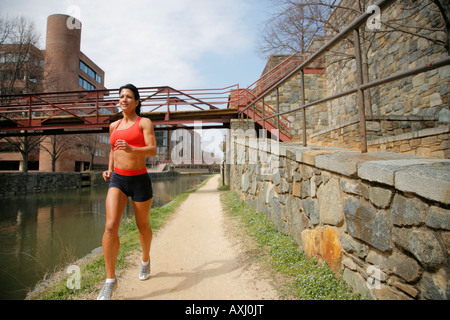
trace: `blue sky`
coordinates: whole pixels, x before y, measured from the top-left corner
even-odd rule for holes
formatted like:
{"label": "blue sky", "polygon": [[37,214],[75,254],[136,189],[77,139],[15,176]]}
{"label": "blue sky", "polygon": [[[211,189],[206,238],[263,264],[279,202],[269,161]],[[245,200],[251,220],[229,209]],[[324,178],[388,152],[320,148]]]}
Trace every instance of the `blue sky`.
{"label": "blue sky", "polygon": [[57,13],[70,14],[80,19],[82,23],[82,31],[81,50],[105,71],[105,84],[108,89],[117,88],[124,83],[132,82],[139,87],[168,85],[180,89],[211,88],[221,88],[236,84],[246,87],[258,79],[266,63],[257,53],[258,31],[270,12],[270,0],[131,0],[124,1],[112,0],[47,0],[40,1],[22,0],[0,0],[1,16],[12,16],[23,15],[35,21],[37,28],[41,35],[41,48],[45,48],[46,19],[49,15]]}

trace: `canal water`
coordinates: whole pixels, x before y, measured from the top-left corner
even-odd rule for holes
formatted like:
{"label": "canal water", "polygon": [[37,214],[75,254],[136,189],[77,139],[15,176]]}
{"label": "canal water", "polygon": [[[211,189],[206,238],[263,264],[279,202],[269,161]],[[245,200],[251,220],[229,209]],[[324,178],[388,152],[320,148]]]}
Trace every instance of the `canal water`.
{"label": "canal water", "polygon": [[[6,197],[0,198],[0,300],[11,299],[24,299],[28,291],[40,280],[71,262],[83,257],[94,249],[101,246],[105,220],[105,199],[108,186],[104,187],[94,187],[68,191],[24,196]],[[163,179],[152,179],[154,194],[152,207],[161,206],[170,201],[174,196],[193,188],[206,179],[208,175],[182,175],[175,177],[167,177]],[[124,213],[124,217],[133,217],[132,206],[130,202]]]}

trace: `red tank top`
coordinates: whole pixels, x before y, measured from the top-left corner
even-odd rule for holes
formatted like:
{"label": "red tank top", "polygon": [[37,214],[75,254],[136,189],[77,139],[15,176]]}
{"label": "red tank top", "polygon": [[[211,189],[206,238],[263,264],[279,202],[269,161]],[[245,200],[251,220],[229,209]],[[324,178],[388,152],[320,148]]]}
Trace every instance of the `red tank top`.
{"label": "red tank top", "polygon": [[143,133],[139,126],[139,122],[142,117],[138,117],[138,118],[132,126],[126,129],[120,130],[115,129],[121,124],[121,119],[114,129],[110,136],[110,143],[113,148],[113,151],[117,149],[114,146],[115,142],[120,139],[121,140],[125,140],[130,146],[139,147],[144,147],[146,146]]}

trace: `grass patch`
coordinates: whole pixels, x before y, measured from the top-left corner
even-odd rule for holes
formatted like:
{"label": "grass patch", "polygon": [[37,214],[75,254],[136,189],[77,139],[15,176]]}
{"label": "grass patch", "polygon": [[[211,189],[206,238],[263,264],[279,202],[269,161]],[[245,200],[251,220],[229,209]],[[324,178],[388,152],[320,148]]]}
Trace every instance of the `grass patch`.
{"label": "grass patch", "polygon": [[231,216],[241,220],[249,235],[255,239],[261,250],[266,251],[271,266],[277,271],[286,276],[291,280],[283,290],[283,292],[289,292],[295,299],[308,300],[357,300],[362,299],[360,295],[353,292],[347,283],[335,275],[327,264],[318,263],[316,259],[306,257],[304,252],[298,250],[298,246],[293,237],[279,232],[276,228],[263,213],[257,212],[245,204],[235,192],[226,192],[222,194],[222,202]]}
{"label": "grass patch", "polygon": [[[79,264],[74,263],[80,267],[81,274],[80,289],[70,289],[67,285],[68,279],[71,275],[65,273],[65,269],[55,274],[48,280],[42,281],[27,299],[38,300],[66,300],[77,299],[100,289],[97,286],[99,282],[104,280],[106,275],[103,254],[100,252],[86,259],[82,259]],[[135,251],[140,249],[139,233],[134,218],[127,218],[122,221],[119,231],[120,243],[120,248],[117,259],[116,268],[118,271],[128,266],[127,257]],[[168,219],[187,198],[189,195],[197,190],[207,183],[212,176],[206,179],[196,187],[174,197],[171,202],[163,206],[152,208],[149,220],[150,226],[154,232],[161,228]]]}
{"label": "grass patch", "polygon": [[229,191],[230,189],[231,188],[227,185],[224,185],[222,179],[219,179],[219,183],[218,190],[221,191]]}

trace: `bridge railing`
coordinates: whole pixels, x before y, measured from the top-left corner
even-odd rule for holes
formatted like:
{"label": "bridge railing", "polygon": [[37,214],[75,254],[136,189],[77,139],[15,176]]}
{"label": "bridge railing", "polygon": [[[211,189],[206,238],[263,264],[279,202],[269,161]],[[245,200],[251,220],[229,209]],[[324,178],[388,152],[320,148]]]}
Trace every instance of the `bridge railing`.
{"label": "bridge railing", "polygon": [[[272,68],[266,72],[257,80],[246,88],[250,91],[253,96],[256,97],[260,96],[268,90],[272,89],[275,84],[282,79],[291,73],[295,69],[305,60],[303,56],[299,52],[295,52],[295,53],[286,57],[280,62]],[[314,65],[309,67],[305,69],[305,73],[319,73],[323,72],[323,60],[319,59]]]}
{"label": "bridge railing", "polygon": [[205,89],[188,89],[178,90],[171,87],[141,88],[139,90],[141,97],[141,103],[145,112],[166,111],[196,110],[210,110],[214,109],[225,108],[230,101],[230,92],[238,88],[238,84],[223,88]]}
{"label": "bridge railing", "polygon": [[[360,149],[362,153],[367,153],[367,142],[364,91],[368,89],[401,79],[448,65],[450,65],[450,57],[445,57],[435,62],[403,71],[398,72],[384,78],[363,83],[362,64],[360,42],[360,27],[367,22],[373,12],[364,12],[340,32],[288,74],[271,86],[270,90],[265,90],[257,99],[251,102],[245,107],[239,110],[239,117],[243,118],[248,115],[249,110],[269,96],[275,91],[277,96],[277,100],[275,105],[276,113],[264,116],[258,120],[264,122],[269,119],[274,118],[278,119],[282,116],[290,113],[302,111],[302,140],[304,146],[307,146],[307,135],[306,130],[307,126],[306,109],[314,107],[322,103],[326,102],[356,93],[357,97],[359,121],[360,139],[361,142]],[[312,102],[305,104],[305,86],[304,82],[306,69],[314,63],[316,63],[328,52],[343,41],[349,37],[353,37],[354,55],[356,62],[356,87]],[[299,107],[293,108],[287,111],[279,112],[279,103],[278,96],[280,87],[290,79],[293,75],[300,75],[300,96]],[[397,0],[382,0],[375,4],[381,12]]]}
{"label": "bridge railing", "polygon": [[[244,112],[246,116],[252,119],[257,123],[261,122],[261,126],[266,130],[277,129],[279,130],[280,138],[283,141],[290,141],[291,137],[292,123],[287,117],[283,116],[275,118],[269,116],[276,114],[277,112],[272,106],[264,102],[264,98],[260,101],[257,95],[256,95],[251,91],[247,89],[241,89],[239,98],[242,103],[239,105],[243,105],[242,101],[246,101],[247,104],[251,103],[253,108],[249,109],[245,108]],[[270,117],[265,120],[261,120],[267,117]],[[243,108],[239,108],[240,111]]]}
{"label": "bridge railing", "polygon": [[[280,62],[272,68],[266,72],[257,80],[246,88],[240,90],[240,106],[249,104],[255,102],[250,110],[244,111],[247,117],[254,119],[257,123],[261,122],[261,126],[265,129],[269,130],[278,128],[281,141],[291,141],[292,135],[292,123],[286,116],[275,117],[270,117],[278,112],[269,104],[264,102],[264,99],[257,101],[259,97],[270,91],[276,83],[288,75],[304,61],[303,56],[297,52],[286,57]],[[305,71],[307,73],[323,73],[323,62],[320,58],[313,66],[308,67]],[[278,92],[276,100],[279,100]],[[261,119],[268,117],[265,121]]]}
{"label": "bridge railing", "polygon": [[94,91],[82,91],[28,94],[3,96],[0,96],[0,121],[0,129],[4,130],[16,128],[24,130],[33,128],[37,126],[44,126],[49,125],[57,119],[62,123],[67,124],[81,122],[87,125],[92,124],[97,124],[104,120],[105,115],[110,115],[114,114],[117,108],[114,98],[110,97],[110,90],[96,90]]}
{"label": "bridge railing", "polygon": [[[55,129],[74,128],[107,127],[111,121],[118,117],[119,110],[119,89],[103,90],[39,93],[0,96],[0,131],[46,130]],[[224,109],[230,104],[236,104],[237,97],[232,97],[231,92],[239,86],[234,85],[226,88],[210,89],[201,89],[179,90],[167,86],[138,88],[140,94],[142,107],[141,112],[164,114],[168,120],[170,113],[181,111],[204,110]]]}

